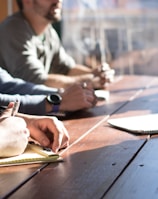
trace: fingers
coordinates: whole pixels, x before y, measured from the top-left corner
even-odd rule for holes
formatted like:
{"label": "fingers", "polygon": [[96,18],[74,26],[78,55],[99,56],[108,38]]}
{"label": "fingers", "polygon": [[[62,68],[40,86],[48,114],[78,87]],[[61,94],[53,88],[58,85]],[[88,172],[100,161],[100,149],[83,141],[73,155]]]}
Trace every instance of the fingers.
{"label": "fingers", "polygon": [[69,139],[70,139],[67,131],[62,122],[60,121],[56,118],[54,118],[54,122],[55,126],[54,131],[54,138],[52,146],[52,150],[56,152],[60,151],[58,150],[66,147],[69,145]]}
{"label": "fingers", "polygon": [[55,153],[59,151],[59,149],[61,149],[68,146],[69,144],[69,136],[67,131],[62,122],[60,121],[55,117],[44,117],[40,118],[32,120],[31,124],[29,124],[29,128],[31,135],[32,138],[36,140],[43,146],[50,147]]}
{"label": "fingers", "polygon": [[111,83],[114,81],[114,74],[115,74],[114,70],[110,70],[110,71],[101,72],[99,75],[94,77],[93,80],[93,87],[96,89],[100,88],[104,88],[106,84]]}
{"label": "fingers", "polygon": [[96,105],[97,101],[97,98],[94,92],[93,86],[91,82],[84,82],[80,85],[82,85],[83,91],[85,95],[85,102],[86,100],[88,104],[89,102],[88,107],[89,108],[90,108]]}
{"label": "fingers", "polygon": [[14,101],[16,102],[10,102],[6,108],[4,106],[4,109],[2,113],[1,112],[1,117],[5,117],[14,116],[17,114],[19,108],[20,102],[18,101]]}
{"label": "fingers", "polygon": [[96,96],[94,95],[94,91],[92,87],[92,83],[88,81],[84,81],[84,83],[82,83],[76,84],[64,91],[66,92],[62,93],[62,101],[60,107],[60,111],[75,111],[79,110],[93,107],[96,103]]}
{"label": "fingers", "polygon": [[100,73],[101,78],[104,78],[105,80],[105,84],[106,82],[109,83],[113,82],[115,73],[116,72],[112,69],[108,70],[107,70]]}
{"label": "fingers", "polygon": [[10,109],[8,108],[13,108],[14,106],[14,102],[11,102],[9,103],[7,108]]}
{"label": "fingers", "polygon": [[[59,143],[59,147],[56,148],[62,149],[68,147],[69,145],[70,138],[68,132],[63,124],[60,120],[56,121],[58,122],[58,126],[57,127],[61,126],[60,127],[60,129],[62,133],[60,134],[60,138],[59,140],[57,135],[57,140],[61,141]],[[54,138],[54,146],[55,144],[55,136]]]}
{"label": "fingers", "polygon": [[0,117],[2,118],[6,117],[10,117],[11,116],[14,105],[14,102],[10,102],[8,106],[6,107],[1,107],[4,109],[2,110],[1,111]]}
{"label": "fingers", "polygon": [[89,108],[90,108],[95,106],[97,102],[97,98],[95,94],[93,89],[84,88],[86,89],[84,89],[85,95],[85,99],[89,105],[88,104]]}
{"label": "fingers", "polygon": [[103,63],[100,67],[96,68],[93,72],[94,76],[94,80],[95,84],[94,88],[96,88],[103,87],[106,83],[110,83],[113,82],[115,73],[115,70],[111,69],[109,65],[107,63]]}

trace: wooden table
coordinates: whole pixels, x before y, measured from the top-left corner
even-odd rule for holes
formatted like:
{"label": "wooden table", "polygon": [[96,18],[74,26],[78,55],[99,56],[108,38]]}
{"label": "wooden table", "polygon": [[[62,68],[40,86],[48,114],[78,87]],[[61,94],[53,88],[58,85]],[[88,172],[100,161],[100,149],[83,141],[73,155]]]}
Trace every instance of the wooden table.
{"label": "wooden table", "polygon": [[23,199],[111,199],[141,199],[158,198],[158,186],[157,182],[158,176],[158,140],[157,136],[137,136],[130,133],[112,128],[107,123],[107,119],[111,118],[145,114],[158,112],[158,78],[145,76],[125,76],[116,78],[116,81],[109,86],[110,94],[110,99],[108,102],[100,101],[95,108],[85,111],[78,111],[64,120],[65,125],[69,131],[71,138],[71,142],[69,147],[61,153],[65,161],[61,163],[25,165],[21,166],[6,167],[0,168],[0,198]]}

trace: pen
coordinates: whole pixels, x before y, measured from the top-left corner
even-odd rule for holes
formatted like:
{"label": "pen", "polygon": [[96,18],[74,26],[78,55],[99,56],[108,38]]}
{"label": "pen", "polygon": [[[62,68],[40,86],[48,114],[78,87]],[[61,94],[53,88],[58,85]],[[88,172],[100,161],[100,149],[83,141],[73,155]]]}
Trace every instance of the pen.
{"label": "pen", "polygon": [[29,147],[37,153],[44,156],[49,157],[47,156],[57,155],[57,154],[53,152],[50,148],[40,146],[40,145],[33,142],[34,141],[29,141],[28,146],[29,144]]}
{"label": "pen", "polygon": [[12,111],[11,116],[15,116],[17,113],[19,109],[20,103],[19,99],[18,101],[17,99],[14,103],[14,105]]}

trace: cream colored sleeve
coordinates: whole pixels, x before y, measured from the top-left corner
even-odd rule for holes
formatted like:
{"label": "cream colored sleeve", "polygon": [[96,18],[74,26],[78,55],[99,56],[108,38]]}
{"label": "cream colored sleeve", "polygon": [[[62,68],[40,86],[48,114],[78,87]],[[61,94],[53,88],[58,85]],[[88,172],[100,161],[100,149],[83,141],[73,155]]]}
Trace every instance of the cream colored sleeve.
{"label": "cream colored sleeve", "polygon": [[24,152],[25,149],[27,145],[28,141],[29,134],[29,130],[27,129],[25,121],[21,118],[15,117],[8,117],[0,120],[0,157],[9,157],[18,155]]}

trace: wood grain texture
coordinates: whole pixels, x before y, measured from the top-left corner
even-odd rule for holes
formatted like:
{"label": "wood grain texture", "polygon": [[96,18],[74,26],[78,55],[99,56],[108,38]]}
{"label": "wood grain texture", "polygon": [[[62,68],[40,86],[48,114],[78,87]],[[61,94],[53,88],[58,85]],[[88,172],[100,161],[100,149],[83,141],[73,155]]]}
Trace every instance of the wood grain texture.
{"label": "wood grain texture", "polygon": [[[148,142],[148,136],[138,136],[109,127],[107,123],[107,118],[126,116],[130,116],[136,114],[145,114],[157,110],[157,97],[158,78],[143,76],[124,76],[119,79],[108,87],[110,91],[110,101],[106,102],[100,101],[95,108],[88,110],[76,112],[63,120],[63,121],[69,132],[71,138],[70,145],[66,150],[60,151],[65,161],[61,163],[50,164],[40,171],[40,165],[32,165],[7,168],[1,168],[0,172],[3,176],[0,180],[0,196],[3,196],[8,193],[14,188],[18,187],[18,189],[11,195],[10,199],[24,198],[22,199],[28,198],[28,192],[29,194],[29,199],[39,198],[40,199],[50,198],[71,199],[98,199],[104,197],[115,184],[126,171],[135,158]],[[20,188],[18,186],[22,183],[24,184]],[[35,172],[36,175],[32,176]]]}
{"label": "wood grain texture", "polygon": [[135,159],[122,175],[111,189],[104,198],[105,199],[116,199],[121,198],[121,199],[125,198],[132,199],[141,199],[139,198],[150,199],[148,198],[157,199],[158,197],[158,185],[157,181],[158,177],[158,160],[157,156],[158,146],[158,138],[156,138],[148,141],[146,145],[143,148]]}

